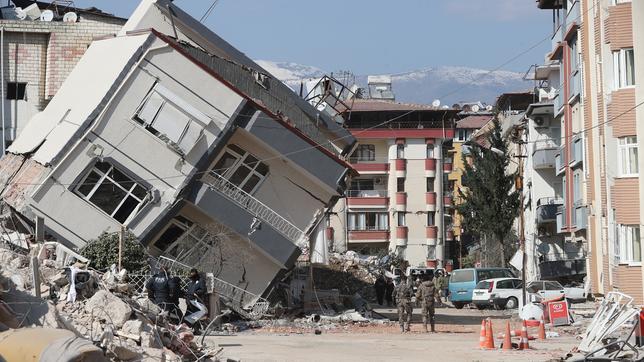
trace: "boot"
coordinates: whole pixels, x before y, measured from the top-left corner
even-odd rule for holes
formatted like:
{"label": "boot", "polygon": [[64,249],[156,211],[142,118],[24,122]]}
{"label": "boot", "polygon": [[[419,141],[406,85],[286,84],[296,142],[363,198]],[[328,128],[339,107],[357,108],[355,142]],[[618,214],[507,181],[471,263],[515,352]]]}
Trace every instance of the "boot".
{"label": "boot", "polygon": [[427,324],[424,324],[423,327],[424,332],[427,333],[428,333],[428,331]]}
{"label": "boot", "polygon": [[407,332],[410,332],[410,323],[408,323],[407,322],[406,327],[405,331]]}
{"label": "boot", "polygon": [[[431,333],[435,333],[436,331],[435,329],[435,325],[432,321],[431,326]],[[425,331],[427,331],[427,327],[425,325]]]}
{"label": "boot", "polygon": [[400,325],[401,329],[401,333],[404,333],[405,331],[404,324],[402,324]]}

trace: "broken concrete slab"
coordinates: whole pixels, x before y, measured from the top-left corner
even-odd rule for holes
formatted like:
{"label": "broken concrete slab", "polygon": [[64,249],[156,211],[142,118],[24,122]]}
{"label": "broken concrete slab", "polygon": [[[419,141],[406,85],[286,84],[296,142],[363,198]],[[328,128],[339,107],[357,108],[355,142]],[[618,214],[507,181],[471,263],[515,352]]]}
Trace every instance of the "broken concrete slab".
{"label": "broken concrete slab", "polygon": [[116,327],[121,328],[125,322],[129,319],[132,313],[132,310],[130,306],[114,295],[104,290],[98,290],[87,302],[84,309],[89,313],[100,318],[104,318],[107,322],[115,325]]}

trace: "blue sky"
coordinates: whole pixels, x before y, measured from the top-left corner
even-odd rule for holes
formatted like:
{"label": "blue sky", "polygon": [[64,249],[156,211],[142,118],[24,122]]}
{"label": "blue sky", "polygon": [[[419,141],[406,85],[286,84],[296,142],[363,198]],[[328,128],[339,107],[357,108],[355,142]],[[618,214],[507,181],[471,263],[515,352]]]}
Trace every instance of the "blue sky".
{"label": "blue sky", "polygon": [[[295,62],[319,67],[326,71],[349,70],[356,74],[395,73],[435,66],[454,65],[491,69],[498,66],[547,37],[551,24],[551,14],[545,10],[539,10],[533,0],[329,0],[323,2],[310,0],[220,0],[214,11],[206,22],[209,27],[254,59]],[[74,0],[77,7],[93,6],[127,18],[139,2],[134,0]],[[541,63],[550,46],[549,39],[503,69],[525,72],[531,64]],[[211,4],[212,0],[175,0],[175,3],[198,19]]]}

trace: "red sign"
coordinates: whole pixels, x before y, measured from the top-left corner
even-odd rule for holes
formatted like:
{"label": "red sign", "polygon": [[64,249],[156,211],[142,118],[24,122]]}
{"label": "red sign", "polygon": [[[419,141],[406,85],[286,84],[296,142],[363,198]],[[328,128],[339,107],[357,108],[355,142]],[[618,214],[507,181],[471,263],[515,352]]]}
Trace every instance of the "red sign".
{"label": "red sign", "polygon": [[569,318],[568,307],[567,303],[564,299],[563,301],[557,301],[549,302],[548,305],[549,318],[553,326],[569,325],[570,323]]}

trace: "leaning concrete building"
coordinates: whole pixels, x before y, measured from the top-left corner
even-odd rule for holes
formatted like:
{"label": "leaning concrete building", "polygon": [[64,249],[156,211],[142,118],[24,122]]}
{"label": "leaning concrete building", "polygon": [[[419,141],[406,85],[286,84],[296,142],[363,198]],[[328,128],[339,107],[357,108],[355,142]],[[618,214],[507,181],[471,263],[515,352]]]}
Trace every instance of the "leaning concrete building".
{"label": "leaning concrete building", "polygon": [[[0,162],[0,182],[3,201],[26,223],[43,217],[47,233],[71,247],[81,247],[101,233],[127,227],[149,250],[152,256],[169,258],[188,266],[197,266],[258,297],[268,292],[271,285],[285,270],[289,269],[320,227],[324,212],[345,190],[345,180],[352,167],[342,159],[351,152],[355,141],[351,134],[298,96],[262,68],[167,0],[144,0],[117,36],[94,41],[45,110],[34,116]],[[255,300],[243,300],[247,306]]]}

